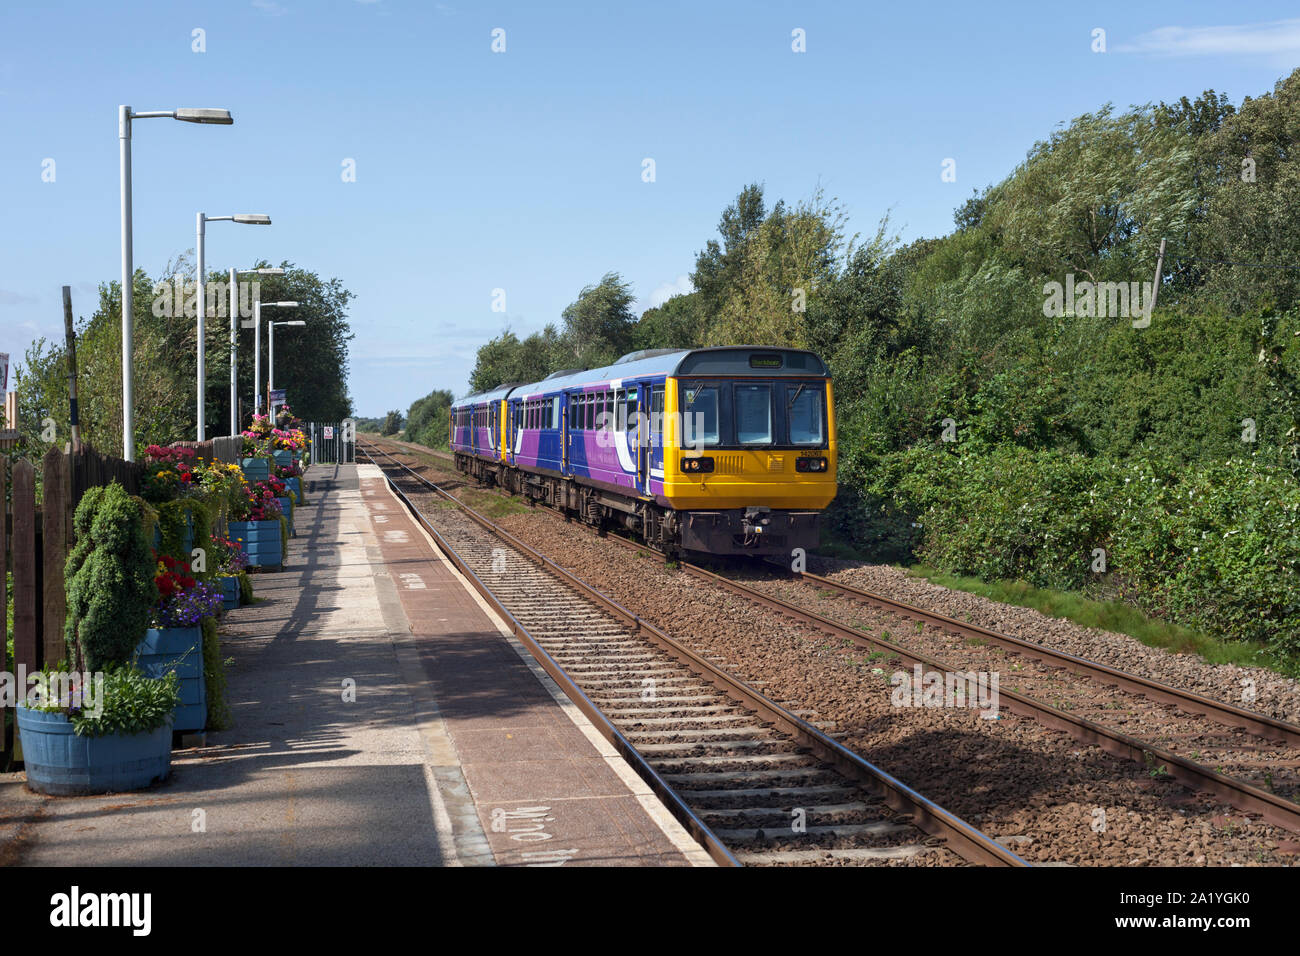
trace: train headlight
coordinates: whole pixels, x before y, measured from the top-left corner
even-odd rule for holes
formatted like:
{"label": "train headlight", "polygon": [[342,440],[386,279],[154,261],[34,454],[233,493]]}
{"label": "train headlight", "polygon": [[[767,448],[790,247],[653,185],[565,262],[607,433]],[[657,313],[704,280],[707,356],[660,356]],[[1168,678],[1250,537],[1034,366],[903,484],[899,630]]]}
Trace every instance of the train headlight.
{"label": "train headlight", "polygon": [[801,457],[796,460],[796,472],[825,472],[828,468],[828,459],[820,457],[811,458]]}
{"label": "train headlight", "polygon": [[714,471],[714,459],[710,457],[705,457],[686,457],[681,459],[681,470],[685,473],[691,474],[702,473],[710,473]]}

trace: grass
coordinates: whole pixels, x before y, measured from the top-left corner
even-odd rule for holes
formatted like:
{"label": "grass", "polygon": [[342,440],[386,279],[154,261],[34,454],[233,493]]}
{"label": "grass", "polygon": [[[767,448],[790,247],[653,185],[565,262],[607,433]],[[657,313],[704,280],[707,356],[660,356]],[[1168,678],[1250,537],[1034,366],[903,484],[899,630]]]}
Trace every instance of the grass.
{"label": "grass", "polygon": [[1074,593],[1034,587],[1022,581],[986,582],[976,578],[950,574],[925,565],[919,564],[904,568],[911,574],[948,588],[975,594],[1003,603],[1034,609],[1048,616],[1067,619],[1080,625],[1128,635],[1149,646],[1163,648],[1176,653],[1195,654],[1211,664],[1230,664],[1278,669],[1265,648],[1253,643],[1223,640],[1212,635],[1148,616],[1132,606],[1120,602],[1093,600]]}

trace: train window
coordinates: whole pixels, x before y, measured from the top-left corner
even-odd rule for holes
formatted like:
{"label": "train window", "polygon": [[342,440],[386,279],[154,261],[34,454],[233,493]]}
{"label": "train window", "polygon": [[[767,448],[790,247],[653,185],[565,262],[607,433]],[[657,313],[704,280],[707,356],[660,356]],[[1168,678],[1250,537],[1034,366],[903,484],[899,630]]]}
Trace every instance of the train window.
{"label": "train window", "polygon": [[624,399],[624,431],[637,431],[637,393],[635,389],[628,389]]}
{"label": "train window", "polygon": [[684,397],[683,420],[683,444],[688,446],[699,445],[717,445],[719,441],[718,389],[714,387],[696,386],[686,386],[683,390]]}
{"label": "train window", "polygon": [[592,430],[594,421],[594,394],[584,394],[583,399],[583,430]]}
{"label": "train window", "polygon": [[797,445],[824,445],[823,428],[823,391],[820,385],[811,386],[804,384],[796,386],[792,385],[786,387],[790,439],[791,443]]}
{"label": "train window", "polygon": [[551,399],[551,420],[550,427],[553,429],[560,429],[560,398],[556,396]]}
{"label": "train window", "polygon": [[771,385],[748,385],[736,384],[734,392],[734,410],[737,441],[741,444],[772,444]]}

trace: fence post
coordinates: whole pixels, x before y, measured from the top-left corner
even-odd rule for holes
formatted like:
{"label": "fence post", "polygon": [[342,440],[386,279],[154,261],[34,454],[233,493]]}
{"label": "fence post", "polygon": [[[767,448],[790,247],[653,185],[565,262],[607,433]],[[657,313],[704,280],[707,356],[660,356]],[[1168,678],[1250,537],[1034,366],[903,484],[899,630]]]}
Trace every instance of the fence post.
{"label": "fence post", "polygon": [[35,526],[34,468],[29,461],[16,461],[13,467],[13,537],[12,541],[14,597],[14,669],[25,667],[29,674],[36,672],[40,666],[36,616],[37,596],[36,580],[38,556],[36,552]]}
{"label": "fence post", "polygon": [[64,633],[66,602],[64,567],[68,552],[71,527],[70,515],[71,493],[71,456],[52,446],[43,461],[43,525],[42,544],[43,578],[43,660],[47,666],[56,665],[68,656]]}

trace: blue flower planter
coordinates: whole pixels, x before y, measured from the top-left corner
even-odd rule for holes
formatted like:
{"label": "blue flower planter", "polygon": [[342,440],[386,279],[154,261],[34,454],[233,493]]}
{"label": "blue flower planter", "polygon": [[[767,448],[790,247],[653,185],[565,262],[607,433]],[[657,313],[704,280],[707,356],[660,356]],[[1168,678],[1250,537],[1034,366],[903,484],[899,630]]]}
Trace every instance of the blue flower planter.
{"label": "blue flower planter", "polygon": [[173,715],[173,729],[184,732],[204,730],[207,718],[206,691],[203,661],[201,627],[195,626],[186,628],[150,628],[136,649],[139,667],[147,676],[158,679],[174,669],[180,682],[180,701]]}
{"label": "blue flower planter", "polygon": [[283,479],[287,489],[292,490],[297,497],[297,506],[305,504],[302,493],[301,480],[299,477],[291,477]]}
{"label": "blue flower planter", "polygon": [[257,522],[235,521],[229,522],[229,538],[237,543],[248,558],[250,566],[266,567],[283,565],[283,555],[279,519]]}
{"label": "blue flower planter", "polygon": [[296,536],[293,520],[293,507],[292,500],[288,497],[276,497],[279,503],[283,514],[288,521],[290,537]]}
{"label": "blue flower planter", "polygon": [[223,609],[228,611],[240,606],[240,594],[239,581],[237,577],[222,576],[217,578],[217,582],[221,590],[223,599]]}
{"label": "blue flower planter", "polygon": [[258,456],[241,459],[240,465],[246,479],[250,484],[256,481],[270,478],[270,471],[271,459]]}
{"label": "blue flower planter", "polygon": [[276,450],[272,452],[276,465],[282,467],[287,467],[291,465],[293,461],[293,451],[287,450]]}
{"label": "blue flower planter", "polygon": [[168,724],[150,733],[93,737],[76,736],[69,718],[62,714],[30,710],[20,703],[16,710],[17,728],[20,735],[28,784],[36,792],[55,795],[80,795],[141,789],[166,778],[170,771],[172,726]]}

